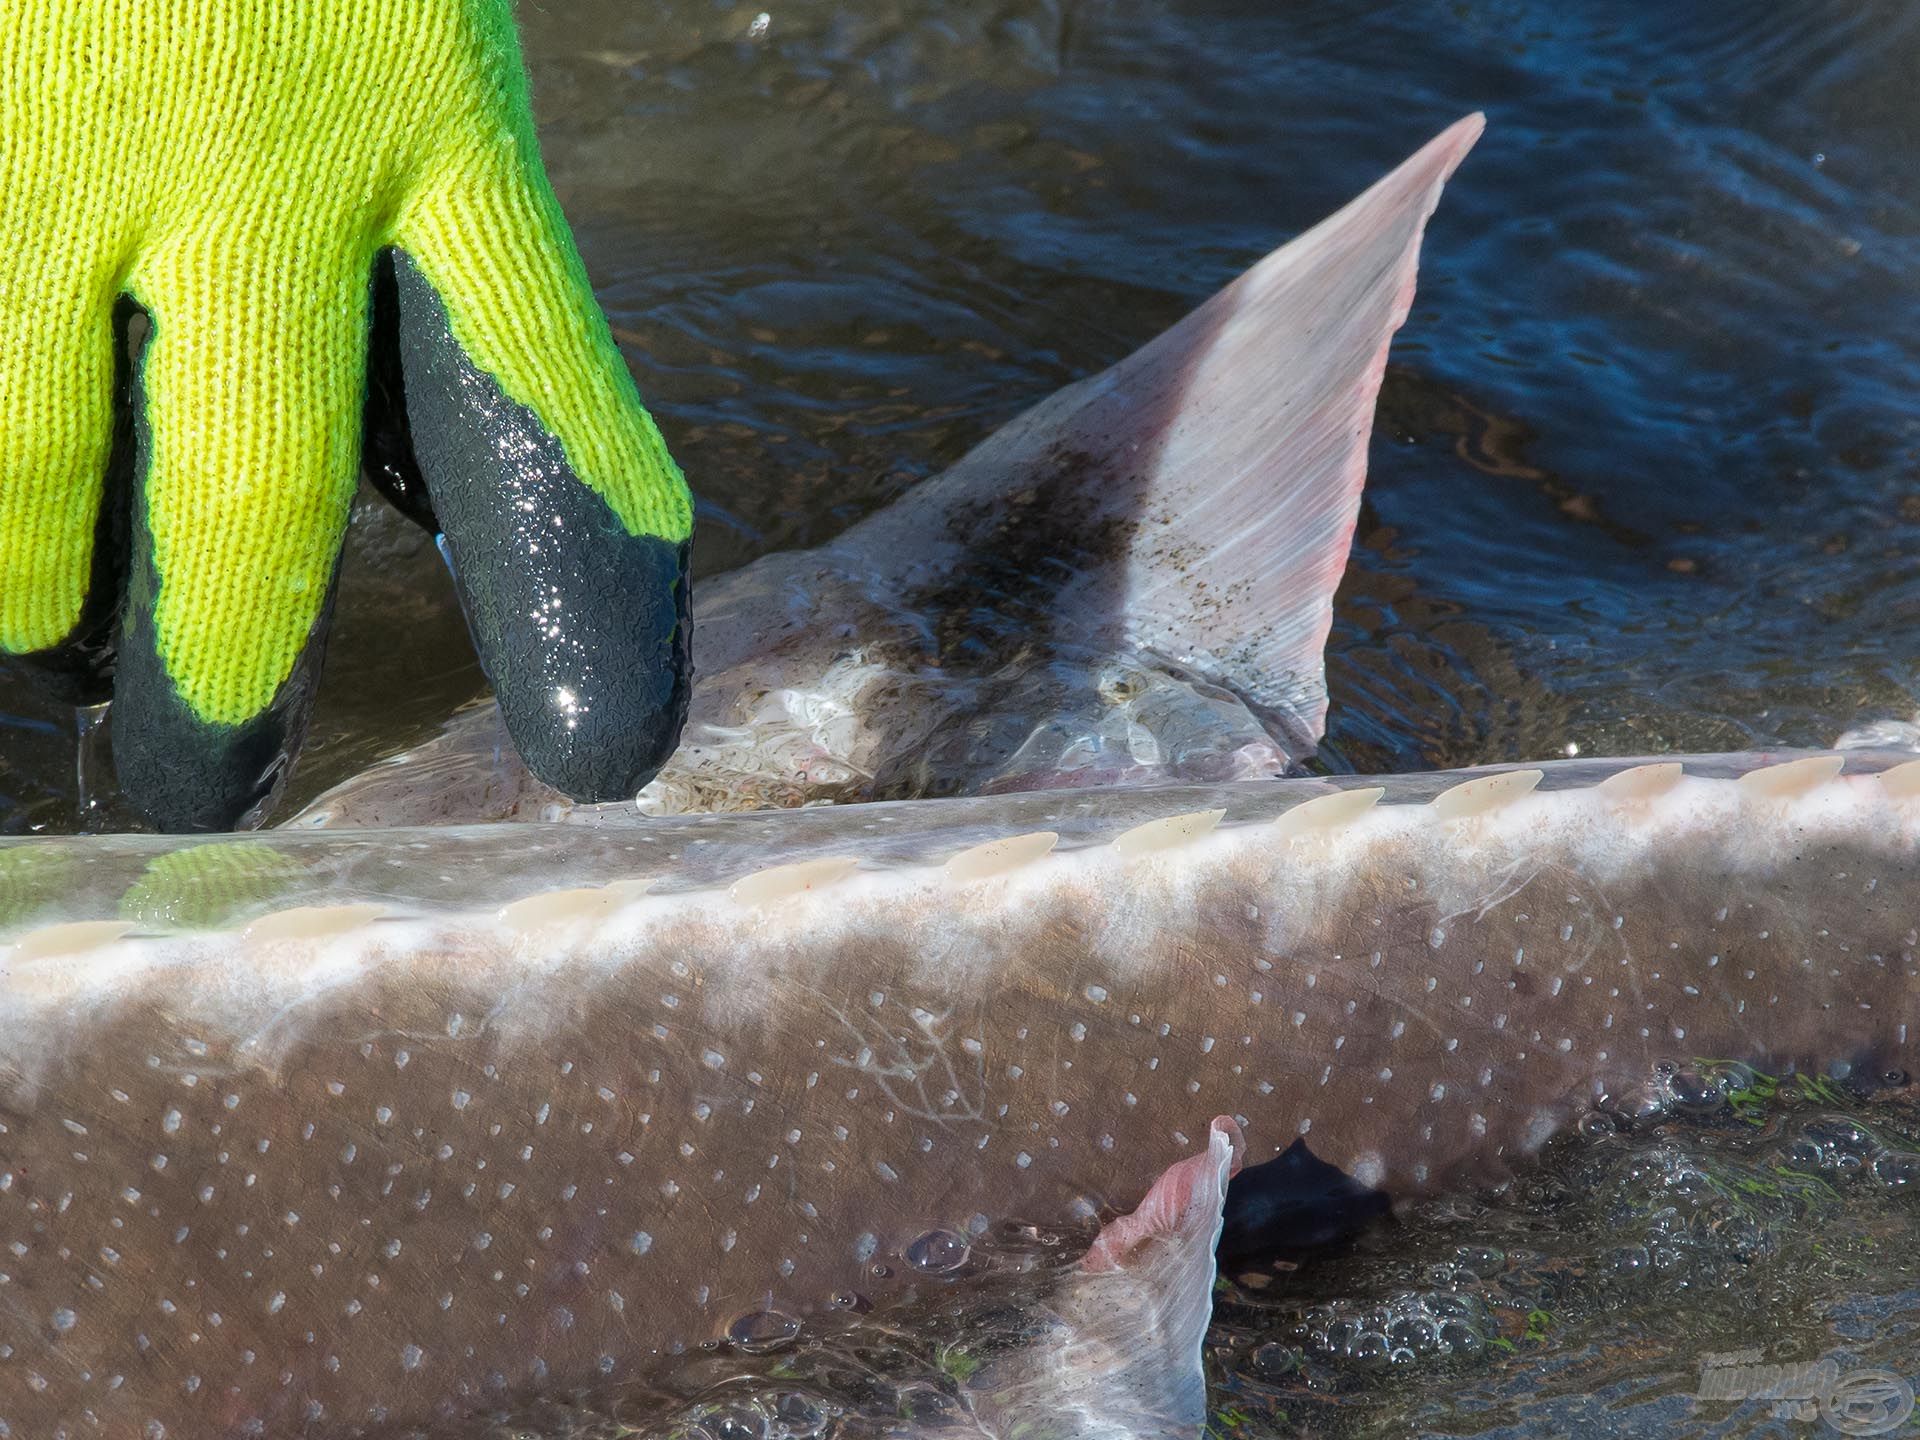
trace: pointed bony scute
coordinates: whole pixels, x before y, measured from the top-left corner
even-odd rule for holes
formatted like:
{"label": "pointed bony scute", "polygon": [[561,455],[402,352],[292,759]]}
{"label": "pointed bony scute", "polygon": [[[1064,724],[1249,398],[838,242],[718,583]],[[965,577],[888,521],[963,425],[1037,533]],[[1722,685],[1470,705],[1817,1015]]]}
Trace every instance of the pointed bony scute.
{"label": "pointed bony scute", "polygon": [[1030,493],[1035,517],[1080,537],[1110,536],[1101,564],[1058,598],[1081,631],[1122,649],[1149,654],[1233,692],[1259,712],[1295,760],[1312,751],[1324,729],[1326,698],[1322,654],[1356,522],[1375,407],[1392,336],[1410,313],[1424,228],[1446,181],[1484,130],[1477,113],[1458,122],[1336,214],[1270,255],[1172,329],[1109,370],[1062,391],[988,439],[914,498],[855,527],[836,548],[856,549],[881,571],[925,554],[925,504],[939,504],[953,539],[968,548],[1003,542],[1007,496]]}
{"label": "pointed bony scute", "polygon": [[1246,1143],[1237,1121],[1222,1115],[1211,1121],[1206,1149],[1167,1168],[1135,1210],[1106,1224],[1075,1270],[1063,1278],[1051,1302],[1050,1323],[1035,1343],[976,1377],[971,1398],[974,1410],[998,1436],[1028,1433],[1066,1440],[1198,1440],[1206,1422],[1206,1393],[1202,1349],[1212,1310],[1215,1263],[1229,1181],[1245,1161]]}

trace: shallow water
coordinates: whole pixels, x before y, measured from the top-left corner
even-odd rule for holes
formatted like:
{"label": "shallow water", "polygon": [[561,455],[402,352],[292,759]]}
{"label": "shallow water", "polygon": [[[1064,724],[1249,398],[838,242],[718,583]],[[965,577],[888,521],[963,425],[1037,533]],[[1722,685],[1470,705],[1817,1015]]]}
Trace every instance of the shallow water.
{"label": "shallow water", "polygon": [[[1687,1103],[1600,1117],[1554,1142],[1502,1195],[1429,1201],[1330,1250],[1236,1268],[1220,1286],[1207,1347],[1212,1416],[1208,1440],[1331,1437],[1757,1436],[1915,1434],[1920,1425],[1903,1413],[1920,1352],[1920,1112],[1910,1093],[1863,1101],[1837,1085],[1795,1082],[1769,1095],[1750,1073],[1682,1077]],[[1089,1236],[1008,1227],[989,1236],[911,1316],[862,1317],[822,1334],[785,1334],[711,1348],[649,1387],[618,1390],[479,1422],[447,1433],[477,1440],[806,1440],[968,1433],[969,1407],[998,1355],[1032,1330],[1032,1294]],[[1832,1362],[1826,1381],[1794,1384],[1792,1367]],[[1734,1369],[1772,1396],[1740,1398],[1730,1377]]]}
{"label": "shallow water", "polygon": [[[770,550],[815,543],[905,491],[1038,397],[1129,352],[1278,241],[1322,217],[1460,113],[1485,108],[1489,132],[1448,190],[1428,236],[1419,301],[1393,352],[1361,530],[1332,641],[1329,767],[1383,771],[1545,756],[1824,743],[1863,717],[1911,715],[1920,686],[1911,637],[1920,629],[1920,169],[1920,12],[1905,0],[1578,6],[1517,0],[1286,5],[1273,0],[795,0],[777,5],[558,0],[523,8],[551,168],[616,331],[703,504],[698,566],[712,574]],[[1220,1430],[1320,1434],[1803,1434],[1803,1421],[1691,1403],[1703,1353],[1757,1346],[1783,1362],[1836,1353],[1920,1372],[1920,1292],[1910,1192],[1851,1182],[1742,1217],[1676,1180],[1691,1166],[1769,1185],[1764,1136],[1707,1127],[1685,1131],[1670,1159],[1647,1137],[1569,1142],[1513,1201],[1421,1215],[1334,1258],[1235,1292],[1215,1332]],[[386,520],[358,527],[313,744],[295,781],[295,801],[417,739],[481,684],[445,581],[425,540]],[[1381,1371],[1318,1353],[1299,1330],[1312,1306],[1358,1311],[1398,1293],[1474,1293],[1482,1350]],[[0,832],[72,829],[79,820],[71,724],[0,668]],[[1620,1270],[1615,1251],[1667,1214],[1678,1186],[1692,1270]],[[1505,1257],[1470,1284],[1431,1278],[1464,1245]],[[1714,1238],[1758,1223],[1776,1249],[1743,1258]],[[370,575],[417,575],[406,604]]]}

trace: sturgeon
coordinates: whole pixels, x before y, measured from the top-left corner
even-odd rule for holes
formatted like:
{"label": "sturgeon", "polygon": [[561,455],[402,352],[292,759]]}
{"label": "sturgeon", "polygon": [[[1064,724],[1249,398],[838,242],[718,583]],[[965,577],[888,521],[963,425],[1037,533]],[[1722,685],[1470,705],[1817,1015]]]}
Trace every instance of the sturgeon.
{"label": "sturgeon", "polygon": [[[1490,1182],[1592,1108],[1648,1108],[1750,1067],[1900,1084],[1920,1014],[1920,768],[1905,754],[1695,756],[1365,780],[1263,779],[1319,733],[1318,650],[1347,537],[1385,338],[1406,312],[1421,223],[1479,124],[1465,121],[1326,226],[1269,260],[1159,347],[1023,423],[926,502],[946,524],[931,560],[905,519],[875,517],[862,551],[887,583],[860,585],[850,550],[754,567],[740,592],[841,596],[824,618],[907,614],[919,578],[950,594],[993,547],[992,507],[1026,474],[1077,519],[1070,532],[1111,534],[1110,560],[1050,590],[1082,655],[1154,667],[1144,693],[1193,698],[1227,738],[1192,751],[1211,784],[1079,788],[641,821],[632,806],[579,816],[597,823],[349,831],[301,828],[212,840],[101,836],[0,846],[0,1438],[414,1435],[524,1400],[621,1383],[704,1343],[823,1328],[852,1300],[892,1307],[939,1283],[998,1220],[1102,1222],[1086,1258],[1047,1295],[1046,1320],[970,1399],[981,1433],[1193,1436],[1204,1415],[1199,1351],[1232,1171],[1299,1151],[1395,1198]],[[996,691],[1029,696],[1050,668],[1020,651],[943,692],[932,664],[837,672],[916,675],[909,748],[887,752],[862,679],[849,742],[808,757],[882,795],[882,776]],[[1316,388],[1267,356],[1274,411],[1209,410],[1275,325],[1317,358],[1334,332],[1341,384]],[[1120,704],[1122,742],[1066,778],[1177,779],[1188,755]],[[981,790],[1060,779],[1042,734],[958,766]],[[772,648],[720,635],[744,657],[793,659],[812,686],[842,654],[795,617]],[[458,764],[429,814],[496,813],[492,769]],[[738,753],[688,794],[793,800]],[[1242,540],[1231,572],[1181,557],[1196,535]],[[1269,490],[1310,471],[1276,518]]]}
{"label": "sturgeon", "polygon": [[[1043,1434],[1192,1434],[1202,1416],[1199,1359],[1228,1152],[1240,1131],[1251,1163],[1305,1140],[1323,1160],[1397,1198],[1488,1182],[1592,1108],[1640,1108],[1729,1064],[1898,1083],[1920,1019],[1920,762],[1860,754],[1561,764],[1475,775],[1079,791],[664,820],[639,829],[528,826],[225,838],[196,845],[145,837],[36,842],[0,855],[35,866],[54,922],[15,940],[0,991],[0,1415],[10,1437],[383,1435],[634,1375],[700,1343],[815,1326],[853,1295],[883,1307],[930,1283],[925,1257],[960,1257],[991,1221],[1113,1217],[1150,1195],[1143,1219],[1111,1226],[1106,1250],[1126,1254],[1144,1233],[1181,1238],[1119,1302],[1128,1269],[1080,1272],[1055,1305],[1067,1326],[1012,1389]],[[1136,1384],[1144,1366],[1170,1420],[1150,1426]]]}

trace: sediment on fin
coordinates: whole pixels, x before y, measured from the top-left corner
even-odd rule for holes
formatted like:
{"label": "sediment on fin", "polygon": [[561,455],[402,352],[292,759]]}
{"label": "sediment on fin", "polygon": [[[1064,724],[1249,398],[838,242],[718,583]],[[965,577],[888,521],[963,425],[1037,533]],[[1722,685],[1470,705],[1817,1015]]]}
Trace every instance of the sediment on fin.
{"label": "sediment on fin", "polygon": [[[706,587],[694,617],[696,687],[683,749],[638,796],[653,814],[1006,790],[1278,775],[1314,750],[1325,724],[1323,652],[1357,517],[1376,402],[1391,338],[1410,312],[1422,235],[1444,183],[1482,131],[1478,114],[1459,121],[1343,209],[1260,262],[1172,329],[1104,373],[1066,388],[989,438],[948,471],[816,551],[769,556]],[[320,826],[600,817],[530,779],[490,712],[458,718],[434,741],[329,790],[290,824]]]}
{"label": "sediment on fin", "polygon": [[1458,122],[1332,217],[1270,255],[1176,326],[1103,374],[1069,387],[992,436],[905,505],[869,518],[833,547],[884,576],[924,561],[928,507],[937,507],[960,548],[991,548],[1010,495],[1029,492],[1077,533],[1109,536],[1097,573],[1062,591],[1057,606],[1083,636],[1154,657],[1235,693],[1261,715],[1295,760],[1311,752],[1324,728],[1326,701],[1322,654],[1357,518],[1374,412],[1391,337],[1411,310],[1422,234],[1445,182],[1480,135],[1485,121],[1477,113]]}

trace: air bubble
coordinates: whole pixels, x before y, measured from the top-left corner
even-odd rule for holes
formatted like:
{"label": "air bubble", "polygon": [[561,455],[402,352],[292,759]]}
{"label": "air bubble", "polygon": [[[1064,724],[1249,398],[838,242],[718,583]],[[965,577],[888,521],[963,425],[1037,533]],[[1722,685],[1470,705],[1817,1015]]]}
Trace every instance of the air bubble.
{"label": "air bubble", "polygon": [[750,1354],[769,1354],[783,1349],[792,1344],[801,1332],[801,1321],[771,1309],[746,1313],[739,1317],[728,1327],[728,1338],[738,1348]]}
{"label": "air bubble", "polygon": [[920,1236],[906,1247],[903,1257],[911,1268],[923,1274],[944,1275],[954,1273],[965,1266],[971,1254],[971,1246],[964,1237],[948,1230],[934,1230]]}

